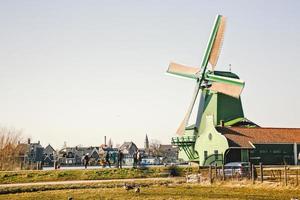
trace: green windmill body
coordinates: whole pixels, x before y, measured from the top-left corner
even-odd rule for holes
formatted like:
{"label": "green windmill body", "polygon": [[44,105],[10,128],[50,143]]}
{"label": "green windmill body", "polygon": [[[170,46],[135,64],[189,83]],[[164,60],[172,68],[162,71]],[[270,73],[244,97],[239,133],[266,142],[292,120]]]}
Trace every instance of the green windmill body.
{"label": "green windmill body", "polygon": [[[201,165],[205,165],[212,163],[211,158],[215,162],[222,162],[224,153],[228,145],[227,140],[214,128],[217,126],[251,126],[256,125],[244,118],[244,115],[240,95],[244,86],[244,81],[240,80],[236,74],[230,72],[214,70],[218,59],[222,44],[225,27],[225,19],[222,15],[217,15],[209,40],[202,63],[200,68],[190,67],[174,63],[170,64],[167,72],[172,74],[197,80],[193,96],[192,101],[184,118],[177,131],[178,137],[172,138],[172,144],[179,146],[179,157],[187,161],[192,161],[197,162]],[[196,122],[188,127],[188,123],[200,90],[201,90]],[[212,136],[214,143],[206,142],[212,140]],[[210,66],[211,70],[207,70],[208,66]]]}

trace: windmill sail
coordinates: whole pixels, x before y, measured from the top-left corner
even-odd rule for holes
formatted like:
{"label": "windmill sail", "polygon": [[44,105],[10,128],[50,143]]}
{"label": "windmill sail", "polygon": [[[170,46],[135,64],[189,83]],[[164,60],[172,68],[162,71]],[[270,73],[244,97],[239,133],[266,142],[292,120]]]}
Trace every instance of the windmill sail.
{"label": "windmill sail", "polygon": [[172,74],[189,78],[196,79],[197,79],[197,73],[201,70],[198,68],[185,66],[183,65],[171,62],[167,71],[167,73],[168,73]]}
{"label": "windmill sail", "polygon": [[209,63],[210,63],[212,67],[212,71],[214,71],[214,69],[217,63],[221,50],[224,38],[224,34],[226,25],[226,19],[225,17],[221,17],[220,21],[214,42],[212,48],[209,59]]}
{"label": "windmill sail", "polygon": [[[222,76],[218,76],[213,74],[215,72],[207,71],[208,62],[212,67],[212,71],[214,71],[215,66],[216,66],[221,49],[225,31],[226,21],[225,17],[221,15],[217,15],[209,39],[201,64],[201,68],[190,67],[179,64],[174,63],[170,63],[169,67],[167,71],[168,73],[180,76],[190,78],[198,80],[197,81],[192,100],[186,113],[184,118],[179,127],[177,131],[177,135],[183,135],[187,126],[198,94],[203,81],[209,81],[212,83],[210,88],[207,89],[212,90],[222,93],[239,98],[239,96],[242,91],[244,84],[244,82],[238,79],[231,78]],[[196,124],[200,125],[199,124],[201,119],[198,115],[198,117]],[[204,83],[204,87],[207,87]]]}
{"label": "windmill sail", "polygon": [[212,74],[207,74],[207,76],[206,80],[208,80],[212,82],[212,84],[210,88],[209,86],[209,90],[211,90],[219,92],[227,95],[232,96],[238,99],[244,87],[245,83],[245,82],[239,79],[235,78],[226,77]]}
{"label": "windmill sail", "polygon": [[235,85],[228,84],[224,83],[220,83],[216,82],[211,84],[213,85],[208,89],[221,93],[237,98],[239,98],[241,93],[243,89],[242,87]]}
{"label": "windmill sail", "polygon": [[185,129],[187,125],[191,115],[195,102],[197,98],[198,92],[199,94],[200,84],[196,84],[196,87],[195,87],[193,95],[192,100],[188,109],[184,118],[176,132],[179,135],[183,135],[185,131]]}
{"label": "windmill sail", "polygon": [[214,68],[218,60],[224,36],[226,21],[225,17],[221,15],[217,15],[216,19],[215,20],[213,28],[211,33],[209,39],[202,62],[201,67],[202,67],[204,72],[206,71],[206,68],[209,62],[212,66],[212,70],[214,70]]}

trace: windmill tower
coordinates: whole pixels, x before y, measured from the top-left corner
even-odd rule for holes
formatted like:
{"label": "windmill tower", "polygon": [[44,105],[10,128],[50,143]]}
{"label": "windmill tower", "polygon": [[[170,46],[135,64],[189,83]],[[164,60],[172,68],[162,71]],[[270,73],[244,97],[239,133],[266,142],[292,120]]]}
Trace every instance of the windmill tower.
{"label": "windmill tower", "polygon": [[[235,74],[229,71],[217,71],[215,70],[218,59],[220,53],[225,31],[226,19],[223,15],[217,15],[216,17],[200,67],[190,67],[174,63],[170,63],[167,73],[187,78],[194,79],[196,83],[192,99],[184,118],[176,132],[178,136],[173,138],[171,143],[180,147],[179,157],[185,160],[198,162],[197,139],[205,127],[207,116],[212,116],[215,127],[216,126],[221,124],[227,126],[237,124],[245,121],[240,95],[243,89],[245,83]],[[199,98],[199,104],[197,110],[197,116],[196,121],[189,125],[189,121],[197,98]],[[201,89],[201,95],[198,94]]]}

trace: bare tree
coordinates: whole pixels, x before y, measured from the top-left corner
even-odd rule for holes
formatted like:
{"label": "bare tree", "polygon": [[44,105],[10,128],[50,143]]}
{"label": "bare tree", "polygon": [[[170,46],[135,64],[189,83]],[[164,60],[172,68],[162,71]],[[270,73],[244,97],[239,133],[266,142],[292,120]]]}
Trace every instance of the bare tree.
{"label": "bare tree", "polygon": [[152,154],[152,156],[157,157],[161,156],[160,147],[161,143],[160,141],[156,139],[152,139],[150,143],[150,154]]}
{"label": "bare tree", "polygon": [[13,128],[0,127],[0,170],[11,170],[20,165],[20,163],[19,156],[21,152],[19,151],[24,151],[24,149],[20,148],[20,147],[19,143],[22,138],[21,137],[22,130],[17,130]]}

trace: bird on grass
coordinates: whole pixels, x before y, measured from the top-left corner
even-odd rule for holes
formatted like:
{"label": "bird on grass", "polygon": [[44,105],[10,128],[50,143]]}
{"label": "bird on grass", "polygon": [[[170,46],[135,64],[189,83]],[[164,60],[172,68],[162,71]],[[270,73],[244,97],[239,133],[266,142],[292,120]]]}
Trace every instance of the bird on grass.
{"label": "bird on grass", "polygon": [[135,189],[135,193],[140,193],[140,187],[136,187]]}
{"label": "bird on grass", "polygon": [[134,190],[135,193],[140,193],[140,187],[138,186],[132,185],[128,185],[126,182],[123,187],[126,191],[133,190]]}
{"label": "bird on grass", "polygon": [[126,191],[133,190],[135,187],[132,185],[128,185],[126,182],[123,187]]}

